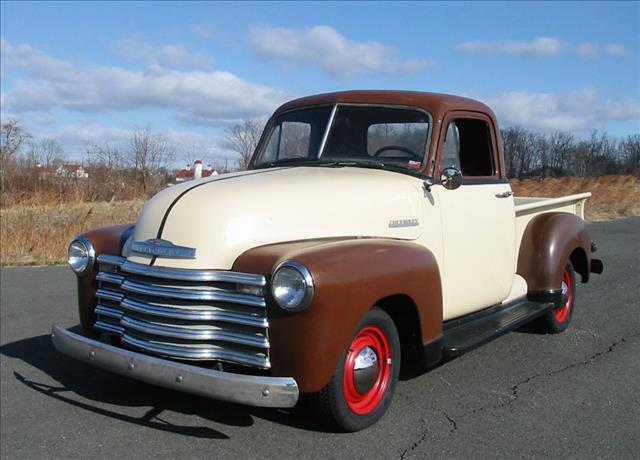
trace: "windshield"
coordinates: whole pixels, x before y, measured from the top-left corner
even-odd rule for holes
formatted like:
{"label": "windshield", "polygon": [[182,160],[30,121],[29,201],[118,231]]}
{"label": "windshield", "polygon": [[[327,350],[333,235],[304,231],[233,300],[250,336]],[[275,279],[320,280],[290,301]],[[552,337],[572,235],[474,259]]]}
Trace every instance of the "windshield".
{"label": "windshield", "polygon": [[323,165],[338,165],[403,168],[409,170],[421,170],[426,152],[430,121],[429,115],[421,110],[407,108],[355,105],[338,105],[332,118],[333,107],[323,107],[294,111],[283,114],[272,125],[267,139],[256,154],[255,167],[265,167],[288,164]]}

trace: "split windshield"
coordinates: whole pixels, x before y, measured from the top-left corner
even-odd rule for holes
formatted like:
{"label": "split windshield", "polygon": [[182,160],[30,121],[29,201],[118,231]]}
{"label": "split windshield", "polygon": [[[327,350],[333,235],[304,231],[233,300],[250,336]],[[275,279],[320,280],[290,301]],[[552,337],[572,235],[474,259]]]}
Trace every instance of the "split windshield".
{"label": "split windshield", "polygon": [[430,122],[428,113],[416,109],[380,106],[348,105],[338,105],[304,109],[286,113],[277,118],[271,125],[269,135],[257,152],[254,167],[264,167],[301,164],[310,165],[326,165],[400,168],[414,171],[421,170],[426,153]]}

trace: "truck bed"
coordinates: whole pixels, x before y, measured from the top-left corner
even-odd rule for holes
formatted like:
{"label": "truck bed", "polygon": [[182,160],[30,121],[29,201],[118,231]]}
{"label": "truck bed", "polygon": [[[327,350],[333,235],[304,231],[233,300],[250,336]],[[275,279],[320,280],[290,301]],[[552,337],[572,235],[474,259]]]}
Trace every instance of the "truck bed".
{"label": "truck bed", "polygon": [[591,192],[587,192],[554,198],[540,197],[514,197],[515,206],[516,228],[517,243],[515,248],[519,248],[524,231],[528,223],[536,216],[542,213],[549,212],[564,212],[573,214],[584,219],[584,208],[586,200],[591,196]]}

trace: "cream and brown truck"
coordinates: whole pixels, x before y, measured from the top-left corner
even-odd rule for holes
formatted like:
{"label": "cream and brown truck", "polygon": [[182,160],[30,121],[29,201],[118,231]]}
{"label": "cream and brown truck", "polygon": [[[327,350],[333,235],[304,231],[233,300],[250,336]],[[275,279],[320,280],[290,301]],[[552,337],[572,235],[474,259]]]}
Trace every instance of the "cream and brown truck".
{"label": "cream and brown truck", "polygon": [[155,195],[143,208],[136,223],[92,230],[76,238],[69,247],[69,263],[77,276],[81,335],[53,325],[53,345],[64,354],[135,379],[190,393],[248,405],[285,408],[295,406],[302,394],[308,394],[320,414],[342,430],[357,431],[379,420],[390,405],[402,364],[431,366],[532,321],[543,331],[556,334],[567,328],[573,313],[577,279],[587,283],[592,272],[602,273],[603,263],[591,256],[595,249],[582,216],[588,193],[550,199],[514,197],[505,174],[502,143],[494,113],[482,103],[465,98],[431,93],[394,91],[349,91],[307,97],[283,104],[270,118],[247,171],[207,178],[171,187]]}

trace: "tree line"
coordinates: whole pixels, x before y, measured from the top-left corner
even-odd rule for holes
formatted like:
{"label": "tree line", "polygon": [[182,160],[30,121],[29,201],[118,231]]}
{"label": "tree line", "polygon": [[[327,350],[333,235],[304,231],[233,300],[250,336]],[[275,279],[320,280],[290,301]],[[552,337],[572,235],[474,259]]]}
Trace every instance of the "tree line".
{"label": "tree line", "polygon": [[[67,159],[61,146],[55,139],[47,138],[36,139],[21,127],[18,119],[2,120],[0,155],[0,173],[2,194],[29,194],[36,191],[51,190],[62,195],[81,186],[84,201],[138,198],[148,196],[166,186],[173,178],[176,161],[180,157],[190,164],[202,155],[197,146],[179,148],[167,133],[153,131],[148,127],[133,129],[125,146],[108,142],[85,145],[83,165],[89,176],[85,181],[63,180],[56,174],[34,174],[36,167],[50,172],[64,165]],[[539,133],[522,127],[509,127],[501,131],[508,176],[512,178],[538,178],[572,176],[584,177],[611,174],[629,174],[640,178],[640,134],[631,134],[621,139],[610,136],[606,132],[594,131],[586,138],[580,139],[570,132]],[[221,167],[222,171],[246,169],[259,140],[265,121],[261,119],[246,119],[225,128],[222,146],[235,155],[236,160]]]}
{"label": "tree line", "polygon": [[548,134],[539,133],[520,127],[509,127],[501,131],[508,177],[513,178],[536,178],[574,176],[581,177],[622,174],[627,174],[640,177],[640,134],[630,134],[620,140],[610,136],[606,132],[592,131],[587,139],[577,139],[572,133],[565,131],[558,131]]}

